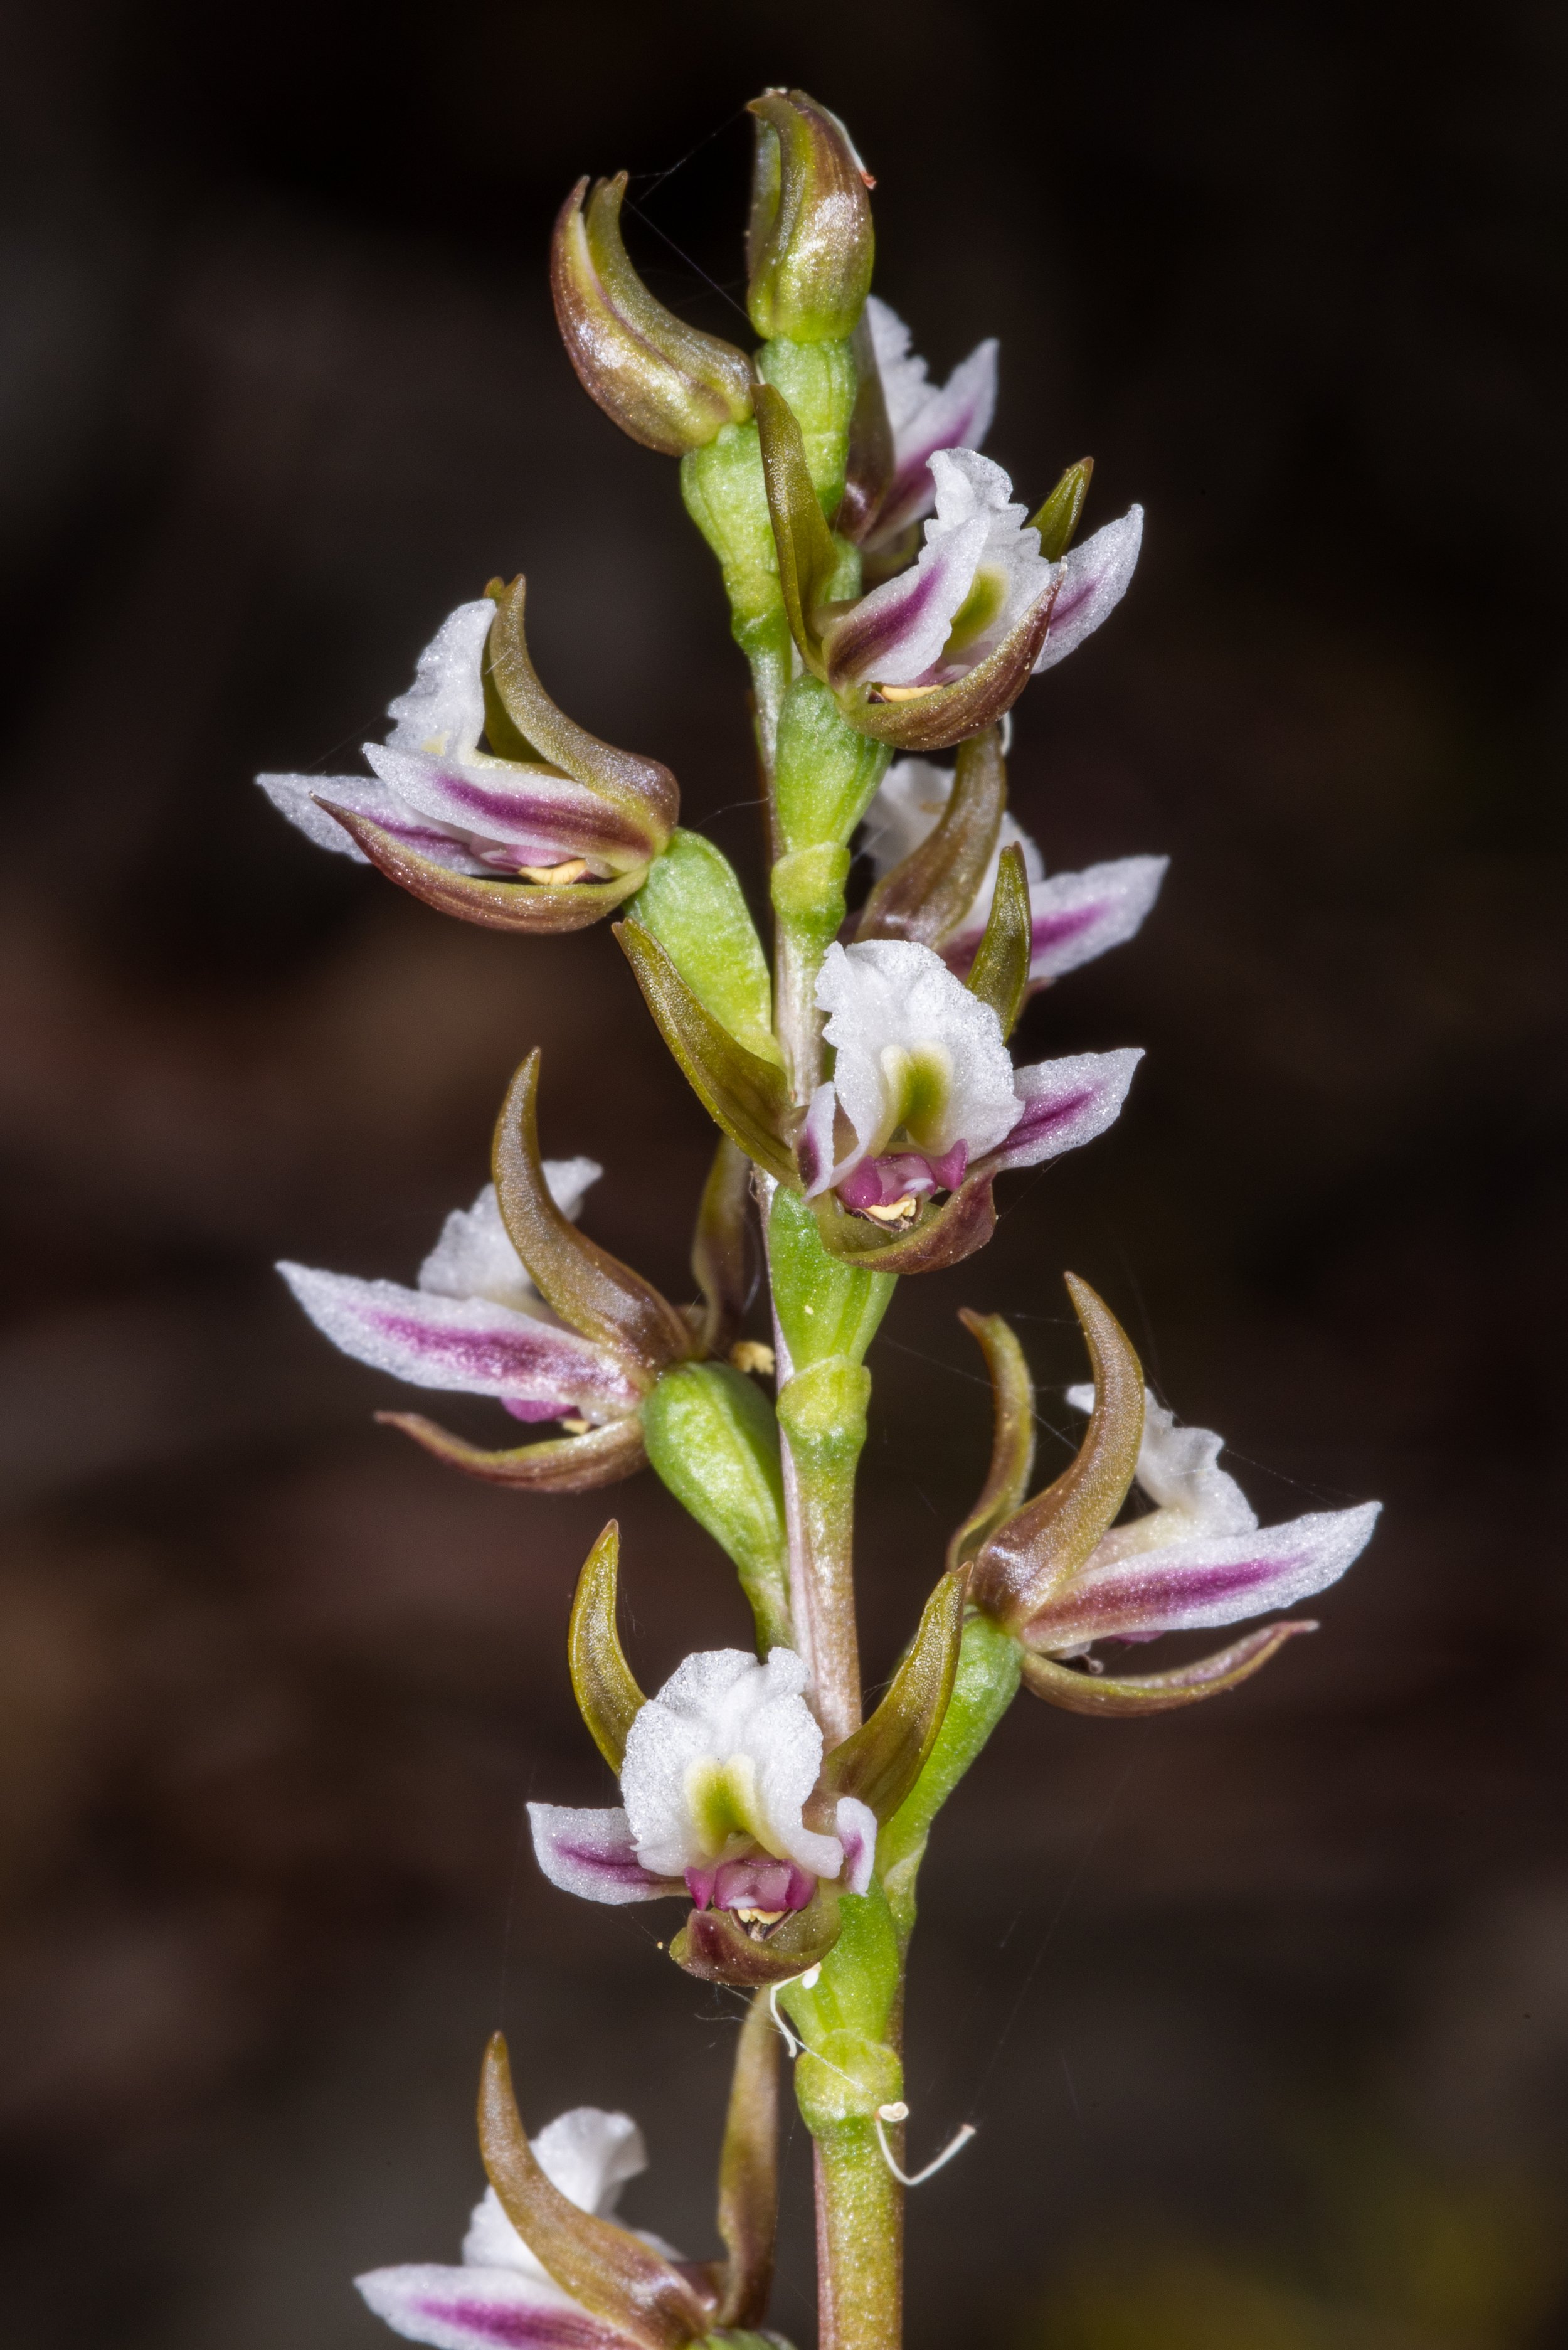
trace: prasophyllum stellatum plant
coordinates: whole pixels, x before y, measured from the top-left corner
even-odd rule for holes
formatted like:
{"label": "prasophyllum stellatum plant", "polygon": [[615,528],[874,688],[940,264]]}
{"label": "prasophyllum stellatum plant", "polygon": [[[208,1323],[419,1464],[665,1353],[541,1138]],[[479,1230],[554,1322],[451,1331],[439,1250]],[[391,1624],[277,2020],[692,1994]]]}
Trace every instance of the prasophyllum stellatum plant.
{"label": "prasophyllum stellatum plant", "polygon": [[[597,1903],[679,1902],[668,1947],[691,1975],[748,1993],[719,2175],[720,2262],[691,2262],[610,2216],[615,2189],[642,2160],[630,2121],[583,2108],[527,2140],[499,2041],[483,2067],[480,2140],[491,2184],[456,2265],[397,2268],[360,2280],[367,2300],[402,2334],[457,2350],[498,2344],[660,2350],[755,2329],[765,2318],[774,2222],[778,2067],[786,2044],[816,2160],[821,2338],[830,2350],[888,2350],[900,2339],[903,1980],[928,1831],[1021,1688],[1076,1713],[1143,1716],[1233,1689],[1311,1623],[1279,1616],[1334,1582],[1369,1538],[1372,1504],[1261,1528],[1207,1430],[1180,1427],[1149,1393],[1126,1334],[1087,1284],[1067,1276],[1093,1378],[1069,1399],[1088,1416],[1076,1457],[1036,1492],[1031,1375],[1004,1318],[967,1313],[994,1390],[993,1457],[884,1696],[864,1715],[852,1581],[853,1494],[872,1385],[865,1358],[897,1281],[956,1266],[991,1237],[997,1182],[1099,1136],[1121,1110],[1139,1054],[1071,1051],[1018,1065],[1008,1042],[1027,997],[1137,931],[1158,891],[1165,860],[1139,856],[1054,876],[1006,811],[1005,728],[1026,683],[1079,646],[1123,597],[1139,549],[1138,508],[1077,540],[1091,463],[1072,464],[1032,516],[979,447],[994,405],[994,343],[933,387],[899,320],[871,295],[870,182],[840,122],[799,91],[759,98],[747,307],[761,343],[750,355],[672,317],[636,276],[619,234],[624,179],[573,190],[556,224],[551,270],[558,325],[584,387],[628,434],[680,461],[684,504],[717,556],[751,679],[770,841],[771,966],[733,870],[712,843],[677,824],[677,784],[664,764],[605,744],[561,713],[529,660],[521,577],[462,604],[439,629],[363,777],[263,777],[278,807],[321,844],[360,857],[441,912],[524,934],[577,930],[608,913],[657,1028],[721,1133],[692,1246],[697,1303],[668,1300],[579,1228],[595,1164],[540,1157],[537,1053],[514,1076],[495,1131],[491,1185],[450,1216],[413,1286],[285,1266],[306,1313],[345,1351],[412,1385],[482,1395],[550,1433],[486,1450],[414,1413],[383,1415],[451,1466],[510,1487],[576,1493],[651,1466],[733,1562],[755,1617],[756,1652],[698,1648],[652,1696],[640,1689],[617,1636],[618,1531],[608,1525],[583,1568],[571,1620],[569,1669],[586,1723],[619,1785],[614,1807],[532,1806],[535,1853],[551,1885]],[[1130,1672],[1101,1651],[1269,1615],[1275,1619],[1194,1662]],[[748,1253],[760,1234],[773,1315],[770,1339],[747,1335]],[[846,906],[857,836],[874,868],[863,904]]]}

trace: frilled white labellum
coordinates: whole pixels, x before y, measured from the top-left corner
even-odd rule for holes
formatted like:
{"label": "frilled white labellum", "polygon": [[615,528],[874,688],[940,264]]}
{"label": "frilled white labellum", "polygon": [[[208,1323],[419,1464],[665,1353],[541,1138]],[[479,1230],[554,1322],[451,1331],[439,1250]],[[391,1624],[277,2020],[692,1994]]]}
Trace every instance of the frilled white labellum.
{"label": "frilled white labellum", "polygon": [[[589,2314],[554,2281],[517,2232],[491,2188],[473,2210],[458,2265],[417,2263],[374,2270],[355,2281],[369,2307],[401,2336],[444,2350],[628,2350],[624,2336]],[[533,2153],[548,2179],[579,2209],[605,2219],[614,2212],[622,2185],[648,2168],[643,2136],[628,2116],[584,2106],[561,2116],[531,2139]],[[679,2258],[661,2240],[639,2230],[659,2251]]]}
{"label": "frilled white labellum", "polygon": [[[1030,889],[1032,929],[1031,981],[1035,985],[1052,981],[1134,937],[1153,905],[1170,862],[1165,857],[1141,856],[1109,861],[1075,872],[1047,877],[1040,849],[1010,814],[1004,813],[994,853],[962,922],[942,947],[942,958],[961,977],[971,966],[992,907],[1001,854],[1010,845],[1021,849]],[[921,759],[907,759],[891,767],[867,815],[865,842],[879,879],[919,846],[945,813],[954,785],[954,772]]]}

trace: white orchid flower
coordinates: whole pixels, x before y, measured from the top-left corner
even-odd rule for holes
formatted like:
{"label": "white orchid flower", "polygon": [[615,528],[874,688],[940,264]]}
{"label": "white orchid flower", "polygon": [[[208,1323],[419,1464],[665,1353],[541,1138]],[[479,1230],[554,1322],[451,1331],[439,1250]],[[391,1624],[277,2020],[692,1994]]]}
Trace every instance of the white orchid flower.
{"label": "white orchid flower", "polygon": [[828,949],[818,982],[816,1003],[830,1015],[823,1035],[836,1053],[833,1076],[814,1094],[797,1149],[808,1197],[833,1190],[850,1210],[895,1225],[911,1221],[921,1199],[938,1191],[954,1191],[967,1180],[1039,1163],[1090,1140],[1115,1121],[1141,1055],[1137,1049],[1080,1055],[1015,1069],[995,1010],[970,992],[932,949],[905,941],[875,941]]}
{"label": "white orchid flower", "polygon": [[[378,2269],[356,2279],[357,2288],[370,2309],[402,2337],[449,2350],[632,2350],[626,2335],[594,2315],[557,2284],[518,2233],[491,2188],[473,2210],[458,2265],[418,2263]],[[648,2168],[643,2135],[628,2116],[582,2106],[557,2117],[531,2140],[533,2154],[551,2184],[580,2210],[604,2219],[613,2214],[623,2184]],[[642,2240],[673,2261],[681,2257],[655,2236],[638,2230]]]}
{"label": "white orchid flower", "polygon": [[[995,849],[966,916],[941,949],[943,958],[961,978],[969,972],[980,944],[993,898],[1002,852],[1011,845],[1022,852],[1030,892],[1032,924],[1031,984],[1045,984],[1134,937],[1155,902],[1170,860],[1166,857],[1142,856],[1106,861],[1076,872],[1047,876],[1040,849],[1009,813],[1003,815]],[[867,814],[865,841],[878,881],[924,841],[946,811],[954,785],[954,772],[922,759],[906,759],[891,766]]]}
{"label": "white orchid flower", "polygon": [[883,391],[893,442],[893,471],[865,543],[873,547],[884,544],[930,512],[935,494],[929,462],[938,452],[958,447],[979,450],[992,423],[996,400],[998,342],[992,337],[981,342],[940,388],[929,383],[927,361],[910,352],[911,331],[888,305],[873,294],[867,298],[865,314]]}
{"label": "white orchid flower", "polygon": [[805,1700],[806,1667],[794,1649],[774,1647],[763,1664],[740,1649],[702,1652],[688,1657],[657,1695],[640,1706],[629,1728],[620,1775],[623,1806],[609,1809],[529,1804],[536,1855],[545,1877],[566,1891],[604,1902],[627,1903],[687,1892],[697,1908],[732,1910],[747,1923],[806,1908],[820,1878],[833,1879],[852,1894],[866,1891],[874,1856],[877,1822],[867,1805],[851,1796],[838,1799],[830,1833],[806,1825],[804,1814],[816,1788],[823,1760],[823,1732]]}
{"label": "white orchid flower", "polygon": [[[1208,1430],[1182,1426],[1146,1388],[1144,1430],[1136,1474],[1137,1484],[1156,1506],[1149,1513],[1106,1534],[1085,1563],[1031,1617],[1019,1635],[1033,1651],[1057,1658],[1078,1658],[1098,1638],[1143,1643],[1168,1632],[1227,1625],[1274,1609],[1294,1607],[1338,1581],[1369,1542],[1380,1509],[1376,1503],[1309,1514],[1264,1529],[1236,1482],[1217,1464],[1224,1440]],[[1086,1384],[1066,1391],[1070,1405],[1092,1411],[1095,1389]]]}

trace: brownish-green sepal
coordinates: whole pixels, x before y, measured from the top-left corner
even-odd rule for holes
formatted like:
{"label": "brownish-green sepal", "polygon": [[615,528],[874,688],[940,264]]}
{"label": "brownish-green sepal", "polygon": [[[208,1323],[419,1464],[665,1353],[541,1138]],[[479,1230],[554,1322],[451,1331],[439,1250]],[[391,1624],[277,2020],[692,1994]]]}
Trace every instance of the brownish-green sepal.
{"label": "brownish-green sepal", "polygon": [[487,2176],[508,2219],[555,2282],[593,2316],[623,2333],[644,2350],[679,2350],[704,2335],[715,2322],[714,2305],[683,2272],[633,2232],[582,2210],[548,2180],[534,2156],[518,2114],[504,2037],[497,2032],[486,2048],[478,2107],[480,2148]]}
{"label": "brownish-green sepal", "polygon": [[1044,594],[993,651],[959,681],[926,691],[912,700],[885,701],[872,698],[873,689],[864,684],[837,687],[837,696],[843,714],[857,730],[908,753],[924,754],[953,746],[999,722],[1023,691],[1045,641],[1051,613],[1060,585],[1060,574]]}
{"label": "brownish-green sepal", "polygon": [[826,600],[838,558],[811,478],[804,440],[797,421],[784,396],[769,384],[758,382],[754,397],[763,479],[777,555],[781,589],[793,636],[805,663],[817,676],[825,675],[818,617]]}
{"label": "brownish-green sepal", "polygon": [[374,1416],[381,1424],[399,1429],[442,1462],[486,1482],[543,1493],[575,1494],[607,1486],[628,1477],[647,1463],[639,1416],[632,1413],[579,1434],[494,1451],[472,1445],[421,1414],[381,1411]]}
{"label": "brownish-green sepal", "polygon": [[644,284],[626,254],[618,219],[628,181],[625,173],[596,183],[585,207],[587,178],[580,180],[557,216],[551,249],[551,284],[558,326],[574,368],[589,396],[633,439],[662,453],[678,455],[710,443],[727,424],[744,421],[751,413],[752,369],[746,355],[727,341],[695,330],[659,303]]}
{"label": "brownish-green sepal", "polygon": [[[517,740],[572,779],[595,791],[637,825],[648,841],[650,858],[662,848],[679,816],[679,788],[673,774],[659,762],[608,745],[566,716],[545,691],[533,667],[524,634],[525,581],[520,574],[509,585],[493,590],[497,611],[490,631],[485,663],[487,681]],[[503,747],[492,733],[492,747],[501,757],[514,756],[514,746]]]}
{"label": "brownish-green sepal", "polygon": [[368,817],[317,795],[317,805],[334,816],[374,867],[414,897],[438,911],[487,928],[549,936],[580,930],[604,918],[641,886],[648,868],[641,864],[607,880],[574,882],[561,887],[462,874],[421,853]]}
{"label": "brownish-green sepal", "polygon": [[1002,852],[987,924],[964,984],[997,1013],[1004,1038],[1012,1035],[1028,993],[1033,946],[1033,921],[1029,886],[1022,849],[1014,843]]}
{"label": "brownish-green sepal", "polygon": [[857,940],[905,939],[937,950],[961,927],[973,904],[995,849],[1006,803],[1006,775],[999,729],[992,727],[961,745],[953,787],[941,817],[930,833],[874,887],[856,931]]}
{"label": "brownish-green sepal", "polygon": [[869,289],[875,255],[867,177],[841,121],[801,90],[772,89],[749,104],[758,125],[747,247],[749,317],[760,336],[807,342],[841,339],[853,333]]}
{"label": "brownish-green sepal", "polygon": [[617,1630],[618,1524],[613,1520],[607,1524],[581,1570],[574,1599],[568,1635],[569,1672],[580,1711],[601,1754],[618,1778],[632,1722],[646,1700],[625,1659]]}
{"label": "brownish-green sepal", "polygon": [[670,1954],[678,1965],[697,1979],[754,1991],[786,1982],[821,1960],[836,1941],[842,1929],[837,1892],[820,1882],[808,1907],[790,1913],[762,1939],[754,1939],[732,1911],[712,1908],[692,1911],[670,1944]]}
{"label": "brownish-green sepal", "polygon": [[798,1189],[799,1179],[790,1141],[793,1110],[782,1069],[741,1045],[697,998],[660,944],[640,925],[629,918],[614,928],[663,1038],[710,1115],[738,1149],[780,1180]]}
{"label": "brownish-green sepal", "polygon": [[868,313],[863,311],[851,339],[858,383],[849,430],[845,491],[834,527],[852,544],[859,544],[875,523],[894,475],[895,448],[883,383],[876,359]]}
{"label": "brownish-green sepal", "polygon": [[811,1805],[826,1815],[840,1798],[850,1795],[866,1804],[881,1822],[890,1817],[913,1787],[938,1736],[952,1693],[962,1636],[968,1575],[967,1565],[944,1573],[927,1602],[917,1634],[879,1704],[865,1724],[826,1755]]}
{"label": "brownish-green sepal", "polygon": [[1035,1694],[1054,1706],[1079,1714],[1126,1718],[1163,1712],[1196,1703],[1234,1689],[1265,1665],[1292,1637],[1318,1628],[1313,1621],[1302,1620],[1275,1625],[1256,1632],[1210,1656],[1160,1674],[1119,1678],[1076,1669],[1044,1656],[1026,1655],[1023,1666],[1023,1681]]}
{"label": "brownish-green sepal", "polygon": [[818,1194],[812,1202],[824,1248],[842,1261],[889,1274],[910,1274],[944,1270],[965,1260],[988,1243],[995,1230],[994,1172],[971,1177],[939,1204],[922,1201],[914,1222],[900,1232],[888,1233],[869,1220],[845,1211],[833,1191]]}
{"label": "brownish-green sepal", "polygon": [[769,2008],[765,1991],[755,1991],[740,2032],[719,2170],[718,2230],[726,2248],[718,2322],[725,2328],[758,2325],[765,2316],[773,2276],[778,2196],[779,2077],[780,2035]]}
{"label": "brownish-green sepal", "polygon": [[492,1164],[501,1214],[513,1244],[546,1303],[573,1328],[618,1355],[639,1384],[650,1386],[659,1370],[698,1351],[699,1341],[686,1320],[649,1283],[584,1235],[556,1207],[546,1184],[538,1148],[537,1108],[540,1055],[535,1048],[512,1079],[495,1128]]}
{"label": "brownish-green sepal", "polygon": [[978,1552],[970,1594],[979,1607],[1014,1631],[1021,1631],[1032,1615],[1085,1563],[1118,1514],[1136,1471],[1143,1430],[1144,1388],[1139,1359],[1114,1315],[1089,1285],[1069,1273],[1065,1283],[1086,1341],[1094,1374],[1096,1399],[1085,1436],[1075,1459],[1045,1491],[1004,1522]]}
{"label": "brownish-green sepal", "polygon": [[750,1160],[726,1134],[721,1139],[701,1200],[691,1250],[691,1268],[703,1299],[700,1335],[709,1354],[725,1357],[740,1334],[749,1298],[751,1274],[749,1257],[752,1204]]}
{"label": "brownish-green sepal", "polygon": [[946,1558],[950,1570],[971,1561],[992,1533],[1023,1504],[1027,1493],[1035,1451],[1034,1389],[1023,1352],[1014,1334],[1001,1315],[983,1315],[964,1307],[959,1317],[981,1347],[992,1383],[993,1419],[992,1455],[983,1489],[968,1517],[950,1540]]}
{"label": "brownish-green sepal", "polygon": [[1081,516],[1094,467],[1094,459],[1086,458],[1065,470],[1029,525],[1040,532],[1040,552],[1046,561],[1059,561],[1071,545]]}

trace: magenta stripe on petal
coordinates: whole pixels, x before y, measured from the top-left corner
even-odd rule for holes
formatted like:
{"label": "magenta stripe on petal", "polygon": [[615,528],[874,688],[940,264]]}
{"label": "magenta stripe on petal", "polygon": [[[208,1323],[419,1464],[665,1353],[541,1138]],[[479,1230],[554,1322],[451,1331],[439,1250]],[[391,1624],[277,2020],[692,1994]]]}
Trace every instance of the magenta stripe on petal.
{"label": "magenta stripe on petal", "polygon": [[410,2303],[410,2314],[463,2333],[475,2344],[494,2344],[507,2350],[533,2345],[535,2350],[605,2350],[605,2345],[620,2342],[622,2338],[582,2310],[485,2301],[466,2295],[445,2300],[433,2297]]}
{"label": "magenta stripe on petal", "polygon": [[530,1802],[528,1808],[536,1859],[544,1876],[559,1888],[582,1898],[617,1905],[659,1898],[685,1889],[679,1878],[671,1880],[654,1876],[639,1863],[625,1810],[618,1807],[568,1807]]}
{"label": "magenta stripe on petal", "polygon": [[1000,1147],[979,1162],[974,1171],[1030,1166],[1083,1145],[1103,1132],[1117,1117],[1142,1052],[1130,1048],[1102,1054],[1085,1054],[1017,1069],[1015,1082],[1022,1104],[1019,1120]]}

